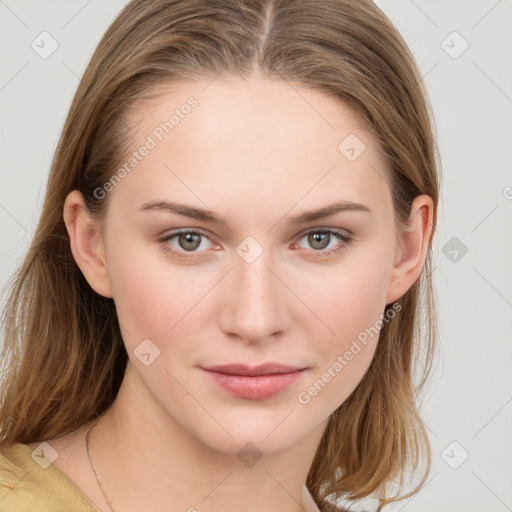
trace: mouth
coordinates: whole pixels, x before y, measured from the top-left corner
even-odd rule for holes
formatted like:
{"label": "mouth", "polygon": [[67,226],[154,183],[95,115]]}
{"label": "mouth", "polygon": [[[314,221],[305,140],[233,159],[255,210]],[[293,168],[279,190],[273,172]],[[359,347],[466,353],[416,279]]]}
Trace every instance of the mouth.
{"label": "mouth", "polygon": [[218,386],[235,396],[241,398],[253,400],[263,400],[274,396],[282,392],[296,382],[308,368],[302,367],[295,367],[274,363],[268,363],[263,365],[255,366],[236,364],[212,366],[205,368],[201,367]]}

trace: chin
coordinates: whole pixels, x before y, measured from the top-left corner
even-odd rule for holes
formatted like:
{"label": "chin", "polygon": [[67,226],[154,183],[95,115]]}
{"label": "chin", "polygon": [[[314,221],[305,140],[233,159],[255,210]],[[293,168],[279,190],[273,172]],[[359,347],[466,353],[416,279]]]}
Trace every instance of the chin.
{"label": "chin", "polygon": [[202,422],[201,427],[192,433],[204,444],[213,450],[238,457],[252,450],[263,455],[271,455],[287,451],[308,437],[314,434],[316,442],[320,440],[313,431],[319,428],[323,429],[324,423],[317,426],[316,422],[309,425],[300,420],[298,412],[292,405],[276,411],[248,410],[233,407],[231,413],[225,414],[211,410],[211,414],[220,422]]}
{"label": "chin", "polygon": [[215,451],[236,457],[243,461],[245,456],[251,456],[258,458],[263,456],[274,455],[287,451],[299,442],[301,438],[301,433],[296,431],[292,436],[290,430],[283,430],[282,434],[277,434],[266,437],[266,435],[255,429],[239,429],[236,431],[231,431],[233,437],[225,436],[215,436],[207,435],[201,437],[202,443]]}

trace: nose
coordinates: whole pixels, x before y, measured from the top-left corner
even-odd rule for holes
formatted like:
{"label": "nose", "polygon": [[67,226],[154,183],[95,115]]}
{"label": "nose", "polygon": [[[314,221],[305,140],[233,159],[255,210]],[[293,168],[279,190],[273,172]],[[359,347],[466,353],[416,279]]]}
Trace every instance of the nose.
{"label": "nose", "polygon": [[291,324],[291,319],[286,294],[290,293],[272,264],[270,255],[265,250],[256,260],[249,263],[242,258],[235,254],[234,267],[226,278],[224,300],[221,300],[220,325],[223,331],[230,337],[236,337],[250,343],[262,343],[270,341],[287,330]]}

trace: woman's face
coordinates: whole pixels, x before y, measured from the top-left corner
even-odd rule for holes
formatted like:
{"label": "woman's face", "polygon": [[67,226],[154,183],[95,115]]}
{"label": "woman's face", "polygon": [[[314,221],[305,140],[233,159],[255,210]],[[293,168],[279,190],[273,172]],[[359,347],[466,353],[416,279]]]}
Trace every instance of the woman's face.
{"label": "woman's face", "polygon": [[[140,103],[129,120],[135,136],[117,175],[97,195],[109,191],[110,203],[101,235],[110,293],[114,299],[128,355],[132,388],[137,390],[129,405],[142,414],[164,419],[204,445],[233,454],[250,441],[262,452],[275,452],[322,433],[330,414],[351,394],[364,375],[374,355],[385,306],[403,294],[394,281],[393,270],[400,254],[396,241],[389,175],[383,155],[362,121],[349,107],[319,91],[281,81],[254,77],[249,80],[215,78],[183,83],[156,99]],[[250,367],[274,362],[301,370],[271,377],[231,376],[206,370],[212,366],[241,364]]]}

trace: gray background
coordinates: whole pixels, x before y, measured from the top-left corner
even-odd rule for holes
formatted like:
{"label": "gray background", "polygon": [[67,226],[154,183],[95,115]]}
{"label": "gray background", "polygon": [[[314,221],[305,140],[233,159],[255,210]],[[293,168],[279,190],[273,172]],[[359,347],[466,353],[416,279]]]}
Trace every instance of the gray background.
{"label": "gray background", "polygon": [[[440,314],[441,356],[430,386],[425,395],[425,417],[432,440],[433,466],[427,486],[417,496],[388,507],[385,511],[512,511],[512,313],[512,142],[512,2],[504,0],[443,1],[425,0],[378,0],[378,4],[398,28],[416,56],[434,108],[442,162],[443,186],[438,229],[434,246],[436,283]],[[0,287],[5,284],[26,251],[40,213],[50,164],[74,91],[100,37],[126,1],[0,1],[0,228]],[[39,35],[46,30],[59,46],[48,58],[42,58],[31,45],[51,49],[51,39]]]}

